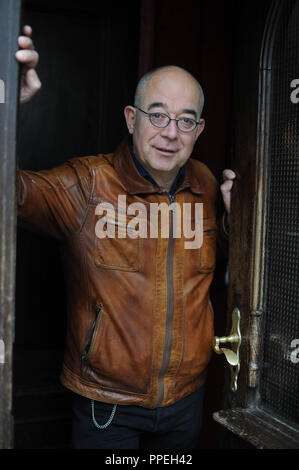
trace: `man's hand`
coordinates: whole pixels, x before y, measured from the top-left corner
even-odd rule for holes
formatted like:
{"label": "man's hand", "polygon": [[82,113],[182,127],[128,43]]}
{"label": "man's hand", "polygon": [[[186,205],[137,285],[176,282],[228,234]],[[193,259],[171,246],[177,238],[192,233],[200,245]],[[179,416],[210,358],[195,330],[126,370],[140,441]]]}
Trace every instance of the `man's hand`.
{"label": "man's hand", "polygon": [[231,170],[226,168],[223,172],[223,179],[224,181],[220,188],[222,195],[225,207],[228,214],[229,215],[230,214],[231,196],[231,192],[233,184],[233,180],[236,178],[236,174]]}
{"label": "man's hand", "polygon": [[18,37],[18,44],[22,49],[18,50],[15,55],[16,59],[21,65],[20,93],[20,102],[24,103],[30,100],[34,95],[41,87],[41,83],[37,74],[35,70],[39,57],[38,53],[34,50],[34,46],[33,42],[31,38],[32,32],[32,28],[28,25],[23,27],[23,31],[24,35]]}

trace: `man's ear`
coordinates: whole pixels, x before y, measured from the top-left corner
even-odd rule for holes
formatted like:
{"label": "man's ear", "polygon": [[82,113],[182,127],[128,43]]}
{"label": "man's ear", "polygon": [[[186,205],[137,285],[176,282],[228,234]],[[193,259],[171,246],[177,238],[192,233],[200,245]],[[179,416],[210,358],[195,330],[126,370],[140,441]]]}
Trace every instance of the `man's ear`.
{"label": "man's ear", "polygon": [[203,131],[205,126],[205,121],[204,119],[200,119],[200,123],[197,128],[196,131],[195,142],[199,136]]}
{"label": "man's ear", "polygon": [[135,125],[136,109],[132,106],[129,105],[124,108],[124,113],[128,130],[130,134],[133,134]]}

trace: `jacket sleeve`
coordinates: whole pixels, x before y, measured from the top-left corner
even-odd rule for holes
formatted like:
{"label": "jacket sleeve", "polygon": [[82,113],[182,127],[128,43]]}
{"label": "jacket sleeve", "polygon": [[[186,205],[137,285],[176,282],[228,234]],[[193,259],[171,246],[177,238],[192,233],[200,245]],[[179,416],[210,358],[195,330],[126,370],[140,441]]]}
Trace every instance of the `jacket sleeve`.
{"label": "jacket sleeve", "polygon": [[93,175],[88,163],[88,157],[84,158],[75,158],[68,161],[64,164],[50,170],[44,170],[36,172],[22,170],[18,170],[17,176],[18,194],[18,215],[21,226],[56,238],[60,240],[73,235],[80,230],[84,222],[88,207],[89,200],[92,194],[93,180]]}

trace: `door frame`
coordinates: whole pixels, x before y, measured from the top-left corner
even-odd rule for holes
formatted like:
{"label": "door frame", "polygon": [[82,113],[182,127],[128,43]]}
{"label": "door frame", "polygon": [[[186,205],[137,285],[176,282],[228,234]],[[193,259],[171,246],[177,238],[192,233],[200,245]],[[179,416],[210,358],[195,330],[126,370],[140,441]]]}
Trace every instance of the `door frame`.
{"label": "door frame", "polygon": [[8,0],[0,3],[0,61],[1,65],[0,76],[5,91],[4,102],[0,102],[0,230],[1,234],[0,241],[0,338],[4,343],[4,363],[0,363],[0,448],[13,448],[12,389],[12,368],[14,332],[15,288],[16,231],[16,187],[15,183],[16,173],[16,152],[17,130],[18,96],[18,66],[14,56],[17,49],[17,39],[20,30],[21,0]]}

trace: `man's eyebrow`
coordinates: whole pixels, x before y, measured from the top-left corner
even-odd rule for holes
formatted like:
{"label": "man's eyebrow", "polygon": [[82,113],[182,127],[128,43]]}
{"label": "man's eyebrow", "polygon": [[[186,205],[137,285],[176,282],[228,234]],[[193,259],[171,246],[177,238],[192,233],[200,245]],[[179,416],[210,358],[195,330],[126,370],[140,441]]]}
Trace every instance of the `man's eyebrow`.
{"label": "man's eyebrow", "polygon": [[191,114],[196,118],[197,118],[197,112],[193,109],[184,109],[183,108],[182,113]]}
{"label": "man's eyebrow", "polygon": [[[148,110],[149,111],[153,108],[158,107],[162,107],[165,109],[167,109],[167,105],[165,103],[161,102],[154,102],[149,105]],[[193,109],[186,108],[182,110],[180,114],[182,113],[189,114],[193,115],[196,119],[197,117],[197,112]]]}
{"label": "man's eyebrow", "polygon": [[148,108],[148,111],[153,108],[156,107],[162,107],[166,108],[167,106],[166,107],[165,103],[159,102],[153,102],[155,103],[151,103]]}

